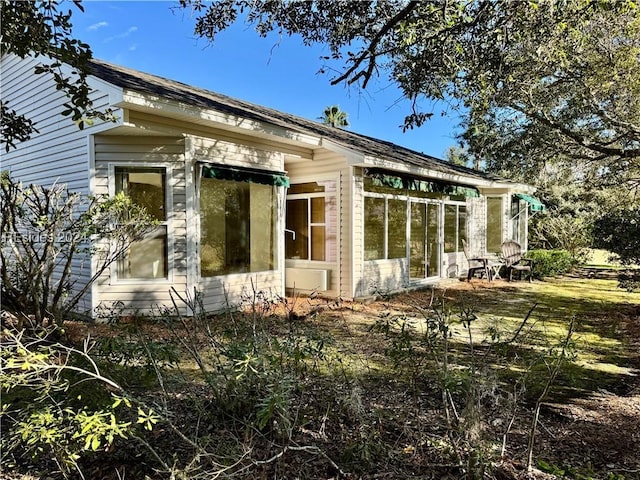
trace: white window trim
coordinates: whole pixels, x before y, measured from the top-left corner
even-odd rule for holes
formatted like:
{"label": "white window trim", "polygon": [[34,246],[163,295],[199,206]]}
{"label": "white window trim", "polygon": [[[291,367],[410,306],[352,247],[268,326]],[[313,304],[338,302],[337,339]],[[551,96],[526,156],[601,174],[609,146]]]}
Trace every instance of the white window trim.
{"label": "white window trim", "polygon": [[165,162],[108,162],[108,178],[109,182],[108,189],[110,198],[116,196],[116,185],[115,172],[116,168],[164,168],[166,185],[165,188],[166,196],[165,200],[166,220],[159,224],[167,227],[167,277],[154,279],[146,278],[134,279],[136,278],[126,279],[119,278],[117,272],[117,261],[113,263],[110,269],[110,278],[111,284],[172,284],[174,276],[174,256],[173,203],[173,177],[172,172],[173,164]]}
{"label": "white window trim", "polygon": [[[197,229],[196,227],[197,237],[195,241],[197,256],[197,281],[199,285],[204,286],[214,285],[218,287],[220,278],[224,278],[230,281],[237,279],[247,279],[256,277],[256,275],[276,275],[280,270],[280,242],[284,243],[280,238],[280,233],[284,231],[285,225],[284,213],[280,204],[280,192],[284,187],[272,185],[275,202],[275,206],[276,224],[274,228],[274,239],[272,240],[276,249],[274,253],[273,268],[254,272],[238,272],[209,276],[203,276],[201,266],[201,250],[202,246],[201,237],[201,207],[200,209],[202,174],[202,163],[195,170],[196,174],[194,212],[196,219]],[[246,166],[237,166],[237,168],[246,168]],[[284,257],[284,245],[282,248],[282,254]],[[215,165],[228,166],[225,164],[217,164]]]}

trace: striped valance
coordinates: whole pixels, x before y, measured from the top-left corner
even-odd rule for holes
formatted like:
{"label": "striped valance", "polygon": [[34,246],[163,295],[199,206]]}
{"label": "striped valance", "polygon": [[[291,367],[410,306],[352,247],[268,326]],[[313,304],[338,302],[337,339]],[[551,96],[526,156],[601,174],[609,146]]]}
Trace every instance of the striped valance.
{"label": "striped valance", "polygon": [[290,184],[289,179],[284,172],[270,172],[263,170],[207,164],[202,164],[202,177],[223,180],[228,180],[240,182],[257,183],[266,185],[281,186],[288,188]]}

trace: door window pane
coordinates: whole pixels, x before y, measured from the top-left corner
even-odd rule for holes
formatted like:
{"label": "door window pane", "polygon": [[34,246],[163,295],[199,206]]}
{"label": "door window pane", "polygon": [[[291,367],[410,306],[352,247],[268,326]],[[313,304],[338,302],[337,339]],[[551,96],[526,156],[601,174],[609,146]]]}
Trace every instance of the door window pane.
{"label": "door window pane", "polygon": [[388,253],[387,258],[402,258],[407,256],[406,247],[406,232],[407,218],[406,201],[402,200],[388,199],[388,213],[387,217],[388,225]]}
{"label": "door window pane", "polygon": [[457,240],[456,236],[457,226],[457,205],[445,205],[444,210],[444,253],[450,253],[455,252],[457,248]]}
{"label": "door window pane", "polygon": [[462,241],[468,241],[467,234],[467,215],[465,206],[458,206],[458,244],[457,251],[462,251],[464,250]]}
{"label": "door window pane", "polygon": [[311,203],[311,223],[325,223],[325,197],[314,197],[310,199]]}
{"label": "door window pane", "polygon": [[427,257],[427,277],[440,276],[440,257],[438,237],[439,233],[438,232],[440,220],[440,206],[435,204],[427,204],[427,247],[426,251]]}
{"label": "door window pane", "polygon": [[410,244],[410,276],[413,278],[425,278],[425,257],[426,239],[425,235],[426,231],[425,204],[415,203],[411,203],[411,221]]}
{"label": "door window pane", "polygon": [[289,231],[284,234],[286,239],[285,246],[286,258],[291,259],[308,259],[309,222],[308,221],[308,199],[287,200],[286,227]]}
{"label": "door window pane", "polygon": [[325,234],[325,226],[311,226],[311,260],[315,260],[322,261],[326,259],[325,252],[325,247],[326,243]]}

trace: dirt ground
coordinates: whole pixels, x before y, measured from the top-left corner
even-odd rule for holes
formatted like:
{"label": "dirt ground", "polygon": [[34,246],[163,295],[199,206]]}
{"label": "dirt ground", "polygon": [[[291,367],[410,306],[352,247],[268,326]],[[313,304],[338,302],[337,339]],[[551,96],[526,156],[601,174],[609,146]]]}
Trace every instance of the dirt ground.
{"label": "dirt ground", "polygon": [[[530,427],[526,420],[516,421],[509,433],[506,455],[490,477],[499,480],[565,478],[579,480],[640,480],[640,305],[629,304],[616,311],[618,330],[625,339],[625,360],[631,374],[622,376],[606,388],[593,387],[582,395],[573,395],[561,401],[551,399],[543,404],[535,447],[535,456],[544,467],[531,473],[525,472],[523,453],[526,449]],[[382,354],[383,348],[365,326],[386,309],[401,311],[412,304],[428,301],[431,291],[417,291],[371,302],[335,302],[319,299],[287,298],[289,307],[277,312],[302,321],[311,321],[341,338],[341,347],[369,361]],[[377,473],[365,472],[345,475],[325,473],[327,461],[317,456],[317,476],[304,476],[312,468],[292,461],[287,465],[298,473],[293,477],[271,470],[256,478],[394,479],[416,479],[461,478],[449,472],[445,475],[424,466],[434,459],[420,459],[416,452],[407,454],[412,445],[395,447],[395,458],[413,458],[414,470],[410,462],[400,463],[388,458]],[[412,436],[401,431],[414,428],[403,410],[406,399],[390,386],[380,384],[363,393],[361,409],[365,412],[383,409],[389,413],[388,419],[376,426],[383,438],[386,432],[398,432],[398,439]],[[295,440],[302,444],[316,442],[333,459],[341,453],[331,446],[330,438],[345,438],[358,433],[345,424],[328,424],[314,430],[313,424],[301,429]],[[491,303],[500,294],[513,286],[503,281],[488,282],[475,280],[471,282],[454,282],[446,286],[446,296],[454,300],[476,295]],[[93,338],[115,334],[111,326],[68,322],[66,328],[69,339],[80,342],[89,332]],[[502,431],[507,420],[497,411],[486,416],[487,430]],[[424,424],[437,425],[437,414],[424,411],[416,413]],[[166,335],[159,325],[148,325],[157,339]],[[530,418],[531,405],[524,406],[523,419]],[[324,440],[316,438],[319,432],[327,433]],[[265,452],[265,459],[273,454]]]}
{"label": "dirt ground", "polygon": [[[633,373],[621,379],[612,386],[615,391],[597,389],[582,397],[571,398],[568,402],[556,403],[550,401],[543,404],[539,432],[535,449],[536,456],[552,466],[558,466],[554,476],[538,471],[532,477],[539,478],[588,478],[614,480],[640,479],[640,305],[625,306],[624,311],[618,312],[622,336],[626,338],[627,354]],[[487,282],[473,280],[471,284],[467,282],[455,282],[446,286],[449,297],[458,298],[468,292],[481,290],[490,297],[493,289],[500,290],[509,288],[510,284],[503,281]],[[504,470],[506,478],[527,478],[526,474],[519,470],[519,460],[505,459]],[[406,305],[416,298],[424,298],[424,291],[402,295],[397,300],[397,305]],[[515,428],[511,441],[524,447],[526,441],[524,432]],[[612,274],[587,272],[578,272],[581,278],[613,278]],[[594,475],[584,476],[572,471],[572,466],[592,471]],[[369,308],[374,312],[380,304],[372,304]]]}

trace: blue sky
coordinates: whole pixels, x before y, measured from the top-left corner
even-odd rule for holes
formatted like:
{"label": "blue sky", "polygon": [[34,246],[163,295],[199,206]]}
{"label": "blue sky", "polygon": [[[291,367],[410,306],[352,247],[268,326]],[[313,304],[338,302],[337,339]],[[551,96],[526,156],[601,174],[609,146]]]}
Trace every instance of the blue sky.
{"label": "blue sky", "polygon": [[84,14],[73,7],[74,35],[91,46],[94,57],[196,86],[314,120],[321,115],[326,106],[337,104],[349,115],[350,130],[393,142],[443,159],[448,147],[455,144],[456,118],[439,115],[444,105],[437,105],[432,119],[424,127],[403,133],[401,127],[409,110],[408,102],[402,100],[400,92],[384,77],[372,82],[365,91],[343,85],[330,86],[331,74],[318,74],[322,65],[321,56],[329,54],[324,46],[305,47],[299,38],[271,36],[266,39],[260,37],[247,25],[240,23],[221,33],[213,44],[195,37],[193,30],[195,19],[190,12],[175,8],[178,2],[164,1],[84,1]]}

